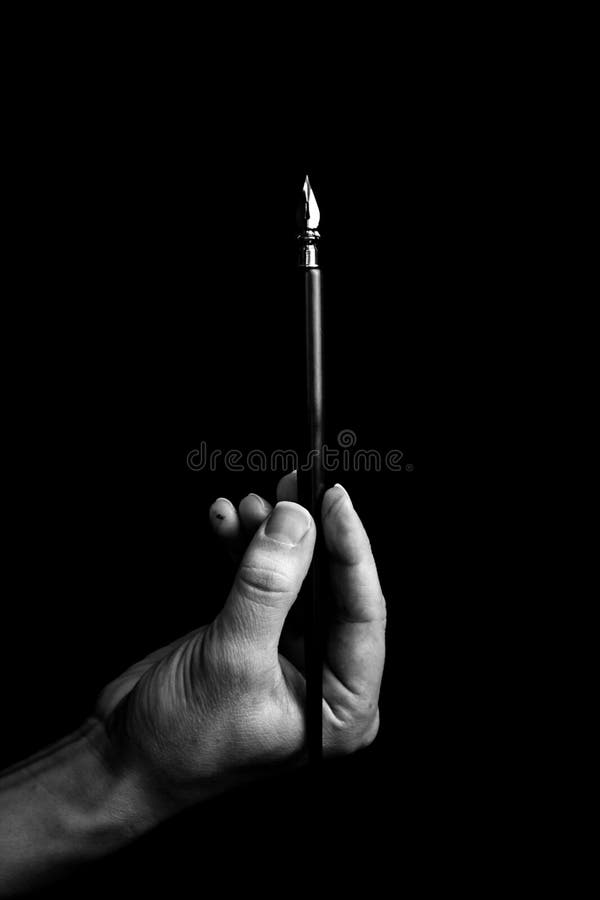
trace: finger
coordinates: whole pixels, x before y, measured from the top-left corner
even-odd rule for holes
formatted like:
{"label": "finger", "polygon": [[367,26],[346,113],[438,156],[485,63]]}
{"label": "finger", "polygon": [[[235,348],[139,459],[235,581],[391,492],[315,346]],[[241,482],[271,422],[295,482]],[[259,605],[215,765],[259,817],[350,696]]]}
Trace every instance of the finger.
{"label": "finger", "polygon": [[278,501],[287,500],[297,502],[297,470],[292,471],[281,478],[277,486],[276,495]]}
{"label": "finger", "polygon": [[272,506],[265,500],[257,494],[251,493],[243,498],[239,505],[239,517],[243,527],[248,534],[252,535],[272,511]]}
{"label": "finger", "polygon": [[238,552],[242,541],[242,528],[238,514],[233,504],[228,499],[221,497],[216,499],[209,509],[209,521],[214,532],[228,550],[234,555]]}
{"label": "finger", "polygon": [[351,692],[377,696],[383,668],[386,607],[368,537],[347,493],[341,485],[336,485],[325,493],[322,506],[322,519],[324,538],[329,557],[329,569],[334,602],[333,620],[328,642],[328,659],[333,672]]}
{"label": "finger", "polygon": [[271,666],[277,659],[278,645],[285,618],[296,598],[309,567],[315,542],[315,524],[307,510],[295,503],[284,501],[277,504],[271,514],[260,526],[248,547],[240,565],[231,591],[220,616],[225,638],[231,638],[237,647],[261,666]]}

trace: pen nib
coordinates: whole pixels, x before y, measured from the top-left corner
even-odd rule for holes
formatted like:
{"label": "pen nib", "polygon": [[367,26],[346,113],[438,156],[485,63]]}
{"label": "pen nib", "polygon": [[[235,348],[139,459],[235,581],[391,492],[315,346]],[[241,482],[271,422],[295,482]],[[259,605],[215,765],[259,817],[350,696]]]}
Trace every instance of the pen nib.
{"label": "pen nib", "polygon": [[302,191],[302,197],[298,208],[297,217],[298,227],[304,230],[313,230],[317,229],[320,221],[320,214],[316,199],[311,187],[308,175],[306,175]]}

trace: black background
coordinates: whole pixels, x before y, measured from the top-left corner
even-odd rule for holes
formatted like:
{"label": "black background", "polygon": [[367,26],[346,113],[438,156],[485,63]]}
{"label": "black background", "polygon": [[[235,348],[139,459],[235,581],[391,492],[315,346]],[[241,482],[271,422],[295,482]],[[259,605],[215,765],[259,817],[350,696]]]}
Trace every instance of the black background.
{"label": "black background", "polygon": [[321,207],[322,263],[325,276],[328,443],[343,429],[353,429],[361,449],[401,450],[412,471],[339,473],[369,531],[388,604],[389,634],[380,735],[371,748],[332,765],[317,811],[308,799],[302,775],[261,784],[193,810],[80,877],[71,886],[75,896],[112,888],[179,895],[190,880],[216,876],[221,891],[286,883],[315,877],[310,854],[329,860],[323,884],[353,883],[374,867],[428,884],[473,854],[480,797],[466,796],[464,772],[476,763],[480,745],[464,727],[478,712],[478,699],[464,697],[474,610],[454,573],[468,558],[456,499],[472,454],[457,426],[463,369],[463,322],[471,319],[485,247],[469,123],[439,88],[379,117],[357,109],[332,138],[316,139],[316,121],[298,113],[295,134],[274,127],[267,133],[258,114],[190,107],[189,99],[142,90],[106,101],[102,86],[61,97],[39,84],[12,183],[19,200],[9,244],[11,301],[5,312],[4,347],[9,363],[5,386],[6,590],[3,666],[3,762],[10,764],[73,729],[89,714],[99,689],[130,663],[214,615],[226,594],[232,574],[208,530],[207,507],[220,494],[237,502],[251,489],[272,499],[278,473],[192,472],[185,457],[203,441],[213,450],[292,447],[298,423],[298,360],[302,337],[295,327],[295,209],[306,170]]}

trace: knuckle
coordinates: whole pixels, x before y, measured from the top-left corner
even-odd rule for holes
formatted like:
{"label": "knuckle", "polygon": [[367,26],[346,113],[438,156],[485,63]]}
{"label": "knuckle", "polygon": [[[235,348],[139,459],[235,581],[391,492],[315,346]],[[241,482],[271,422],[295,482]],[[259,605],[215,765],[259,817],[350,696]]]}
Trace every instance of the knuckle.
{"label": "knuckle", "polygon": [[241,565],[238,571],[238,586],[241,592],[250,599],[260,599],[265,603],[265,597],[270,598],[275,602],[280,596],[290,594],[294,587],[293,580],[289,573],[262,562],[256,564],[246,563]]}
{"label": "knuckle", "polygon": [[342,719],[338,714],[333,725],[331,746],[334,755],[347,755],[367,747],[372,744],[378,734],[380,722],[379,708],[370,705],[357,704],[353,710],[348,710]]}

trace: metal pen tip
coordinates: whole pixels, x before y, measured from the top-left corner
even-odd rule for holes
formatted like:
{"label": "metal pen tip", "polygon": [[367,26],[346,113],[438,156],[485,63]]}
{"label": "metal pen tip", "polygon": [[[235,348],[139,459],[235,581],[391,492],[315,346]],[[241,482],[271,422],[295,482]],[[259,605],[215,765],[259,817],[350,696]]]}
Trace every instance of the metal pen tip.
{"label": "metal pen tip", "polygon": [[297,221],[299,227],[304,230],[314,230],[318,228],[320,220],[320,211],[307,174],[303,185],[301,202],[298,208]]}

